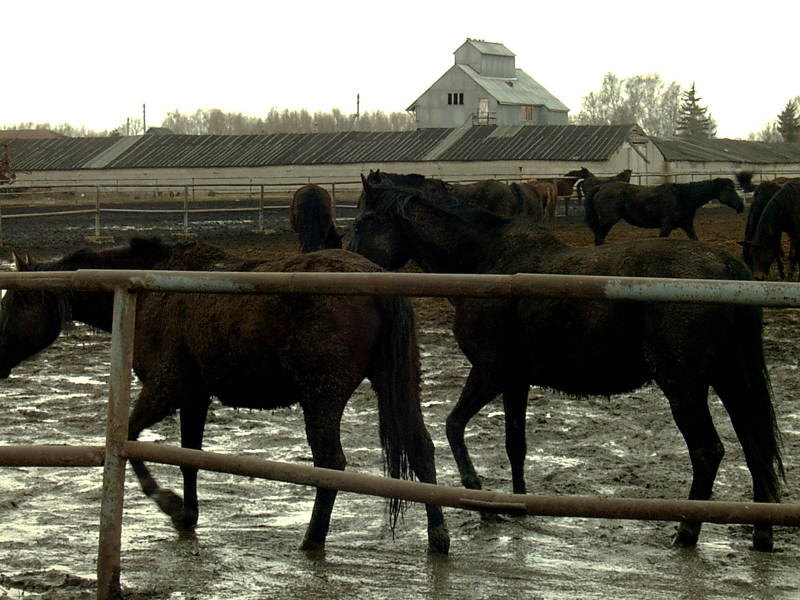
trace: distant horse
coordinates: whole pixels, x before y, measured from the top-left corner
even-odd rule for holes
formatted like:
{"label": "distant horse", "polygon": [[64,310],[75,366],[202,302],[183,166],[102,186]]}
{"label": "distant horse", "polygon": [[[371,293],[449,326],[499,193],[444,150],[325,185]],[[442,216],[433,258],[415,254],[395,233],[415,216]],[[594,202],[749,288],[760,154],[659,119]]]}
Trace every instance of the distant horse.
{"label": "distant horse", "polygon": [[[793,179],[781,177],[763,181],[755,185],[752,182],[753,173],[748,171],[736,172],[737,180],[744,191],[753,194],[745,227],[744,239],[741,243],[743,260],[753,270],[752,247],[751,242],[754,236],[761,215],[770,200],[781,188],[785,184]],[[779,235],[775,251],[775,261],[780,279],[785,279],[787,275],[784,269],[783,258],[784,254]],[[800,257],[800,249],[790,244],[788,272],[789,278],[797,268]]]}
{"label": "distant horse", "polygon": [[545,216],[545,220],[551,223],[555,221],[558,196],[558,187],[555,181],[549,180],[530,179],[526,182],[533,186],[536,190],[541,198]]}
{"label": "distant horse", "polygon": [[595,175],[584,167],[579,168],[581,169],[570,171],[564,175],[567,177],[574,177],[578,179],[576,186],[579,201],[593,188],[606,183],[619,181],[629,183],[632,175],[632,169],[626,169],[613,176],[604,177]]}
{"label": "distant horse", "polygon": [[[446,432],[464,485],[470,489],[481,486],[465,443],[465,427],[477,412],[502,393],[506,420],[506,445],[515,493],[526,493],[523,464],[526,453],[526,410],[529,386],[536,385],[579,396],[627,393],[651,381],[658,384],[668,399],[676,423],[687,443],[693,471],[689,499],[708,500],[724,450],[709,413],[708,392],[712,386],[730,415],[752,476],[754,501],[777,502],[783,469],[777,428],[762,346],[762,312],[759,307],[684,303],[648,303],[517,297],[483,299],[454,297],[456,340],[472,366],[460,398],[447,419]],[[593,248],[573,248],[558,240],[549,230],[430,197],[422,190],[385,185],[373,186],[364,180],[365,204],[355,223],[351,248],[389,269],[398,269],[411,259],[428,272],[461,273],[541,273],[734,280],[750,279],[748,268],[728,253],[688,240],[650,239]],[[675,544],[689,546],[696,544],[702,524],[684,520],[678,528]],[[771,525],[756,525],[753,535],[754,548],[767,551],[773,547]]]}
{"label": "distant horse", "polygon": [[[269,409],[299,404],[303,410],[307,438],[315,466],[343,470],[346,463],[340,440],[340,421],[347,401],[364,378],[369,378],[378,398],[378,419],[387,472],[393,477],[408,477],[410,468],[422,482],[436,483],[433,448],[419,406],[419,360],[412,306],[405,298],[360,296],[199,294],[150,292],[138,297],[133,367],[143,386],[131,412],[128,439],[136,440],[140,432],[179,410],[182,447],[200,449],[211,396],[228,406]],[[51,263],[36,264],[16,258],[20,270],[64,271],[85,268],[252,271],[303,271],[375,272],[381,269],[362,257],[340,249],[303,254],[277,264],[242,262],[209,245],[191,244],[169,247],[155,240],[134,240],[126,247],[104,250],[82,250]],[[5,378],[17,364],[53,343],[67,321],[77,320],[109,332],[112,325],[112,294],[105,293],[9,290],[0,304],[0,377]],[[159,486],[142,461],[130,459],[145,494],[154,500],[180,533],[192,533],[198,520],[197,469],[183,468],[184,498]],[[311,517],[302,545],[303,550],[323,549],[337,492],[318,488]],[[447,553],[449,538],[440,507],[428,506],[428,541],[430,550]],[[393,501],[390,515],[394,524],[400,507]]]}
{"label": "distant horse", "polygon": [[331,197],[325,189],[315,184],[307,184],[295,191],[290,208],[290,218],[292,229],[300,235],[301,252],[310,252],[327,248],[341,248],[341,236],[335,227]]}
{"label": "distant horse", "polygon": [[536,221],[543,221],[544,213],[538,191],[530,184],[513,182],[509,185],[496,180],[484,180],[469,184],[452,184],[415,174],[403,175],[376,170],[370,171],[366,179],[374,185],[383,182],[423,189],[429,194],[436,197],[445,196],[452,197],[459,205],[481,208],[502,216],[524,216]]}
{"label": "distant horse", "polygon": [[748,254],[751,261],[753,274],[756,279],[766,279],[773,262],[780,259],[782,253],[781,246],[781,239],[782,233],[786,232],[790,239],[790,273],[792,273],[792,264],[797,262],[797,250],[800,246],[800,179],[794,179],[781,186],[770,198],[761,213],[752,236],[741,243],[749,250]]}
{"label": "distant horse", "polygon": [[619,182],[609,182],[590,189],[586,196],[585,209],[585,221],[594,234],[596,245],[601,245],[612,227],[621,219],[634,226],[646,228],[659,228],[659,237],[668,237],[675,228],[683,229],[691,240],[698,240],[694,227],[694,219],[697,209],[711,200],[716,199],[740,213],[744,210],[743,199],[736,193],[733,181],[727,178],[717,178],[699,182],[663,184],[656,186],[643,186]]}

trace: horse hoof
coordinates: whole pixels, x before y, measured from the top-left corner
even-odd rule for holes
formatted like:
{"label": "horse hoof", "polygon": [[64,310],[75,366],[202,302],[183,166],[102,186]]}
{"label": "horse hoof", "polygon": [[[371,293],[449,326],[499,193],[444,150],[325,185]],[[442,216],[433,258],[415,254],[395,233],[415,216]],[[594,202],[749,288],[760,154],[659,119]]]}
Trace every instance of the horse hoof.
{"label": "horse hoof", "polygon": [[428,549],[429,553],[446,555],[449,553],[450,541],[449,532],[445,526],[438,526],[428,531]]}
{"label": "horse hoof", "polygon": [[325,546],[324,542],[312,541],[308,539],[304,539],[299,549],[304,552],[308,558],[315,560],[321,560],[325,558]]}
{"label": "horse hoof", "polygon": [[774,550],[772,532],[754,530],[753,535],[753,542],[752,549],[761,552],[773,552]]}
{"label": "horse hoof", "polygon": [[682,523],[678,528],[676,533],[672,541],[673,546],[684,548],[691,548],[696,546],[699,536],[699,526],[695,525],[689,525]]}

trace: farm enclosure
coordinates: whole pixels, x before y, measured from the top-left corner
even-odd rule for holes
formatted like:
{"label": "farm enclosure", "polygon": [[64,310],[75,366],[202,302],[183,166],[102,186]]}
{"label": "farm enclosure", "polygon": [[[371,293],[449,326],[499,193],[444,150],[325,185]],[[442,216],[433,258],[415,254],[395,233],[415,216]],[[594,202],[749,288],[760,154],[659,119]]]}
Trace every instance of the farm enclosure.
{"label": "farm enclosure", "polygon": [[[673,524],[524,517],[483,525],[474,513],[446,511],[453,539],[452,555],[444,561],[425,557],[423,510],[412,505],[394,542],[384,526],[382,501],[342,494],[334,512],[333,529],[325,559],[310,562],[297,551],[313,491],[287,485],[202,473],[200,481],[201,513],[198,540],[177,542],[168,523],[130,483],[124,527],[123,582],[133,598],[224,598],[234,589],[241,598],[328,596],[451,598],[531,597],[554,598],[590,597],[659,598],[793,597],[800,588],[796,571],[800,542],[796,529],[779,528],[775,542],[782,552],[767,556],[749,552],[748,527],[706,525],[697,550],[683,551],[668,547]],[[527,469],[531,492],[664,498],[685,496],[689,471],[687,454],[661,393],[651,387],[635,393],[607,398],[576,399],[533,388],[528,419],[529,453]],[[99,483],[98,473],[72,469],[11,469],[0,474],[0,518],[5,526],[0,552],[0,584],[12,591],[28,584],[28,598],[38,589],[48,598],[92,597]],[[105,411],[108,344],[106,336],[78,327],[2,383],[4,443],[98,443]],[[449,333],[450,307],[444,300],[416,299],[423,355],[425,416],[435,442],[441,483],[459,484],[443,433],[444,418],[459,392],[468,368]],[[277,460],[308,460],[299,411],[235,412],[214,404],[208,429],[206,449],[249,454]],[[795,310],[767,310],[766,349],[785,437],[788,478],[785,501],[797,502],[795,458],[800,450],[795,406],[798,316]],[[381,473],[371,390],[363,385],[346,411],[343,444],[352,470]],[[490,406],[475,419],[467,434],[487,489],[511,489],[502,442],[503,412]],[[295,252],[296,240],[287,231],[265,236],[232,229],[219,233],[208,227],[201,237],[245,256]],[[745,500],[749,495],[748,477],[723,410],[714,402],[714,414],[728,449],[716,490],[716,499]],[[745,218],[721,208],[701,211],[697,227],[700,238],[734,251]],[[74,248],[80,240],[34,232],[26,248],[40,258]],[[589,245],[589,232],[577,220],[561,219],[556,227],[561,236],[576,244]],[[178,439],[174,420],[157,427],[149,439]],[[619,225],[609,240],[651,235]],[[174,488],[177,484],[177,469],[164,467],[162,476]]]}

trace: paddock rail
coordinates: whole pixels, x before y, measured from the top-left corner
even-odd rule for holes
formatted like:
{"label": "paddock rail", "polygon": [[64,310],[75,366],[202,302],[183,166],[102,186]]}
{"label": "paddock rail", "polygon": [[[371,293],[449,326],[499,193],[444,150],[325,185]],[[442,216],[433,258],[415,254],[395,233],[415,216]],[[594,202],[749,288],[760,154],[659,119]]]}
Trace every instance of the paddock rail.
{"label": "paddock rail", "polygon": [[131,458],[374,495],[476,510],[518,514],[651,520],[697,520],[721,523],[767,523],[800,526],[800,505],[735,502],[519,495],[449,487],[256,459],[179,448],[161,444],[127,441],[133,347],[137,294],[146,291],[219,293],[379,295],[450,297],[492,297],[496,296],[571,297],[625,301],[707,302],[790,307],[800,307],[800,284],[731,281],[522,274],[510,275],[469,275],[390,273],[255,273],[83,270],[71,272],[0,273],[0,288],[113,292],[115,298],[111,342],[111,372],[105,446],[0,446],[0,466],[103,466],[103,475],[97,572],[97,597],[101,600],[121,598],[121,524],[126,459]]}

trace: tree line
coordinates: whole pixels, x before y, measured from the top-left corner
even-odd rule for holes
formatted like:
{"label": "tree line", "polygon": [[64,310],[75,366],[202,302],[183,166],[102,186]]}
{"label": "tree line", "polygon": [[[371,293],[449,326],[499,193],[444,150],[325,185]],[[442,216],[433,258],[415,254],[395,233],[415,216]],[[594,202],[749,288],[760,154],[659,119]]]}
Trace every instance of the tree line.
{"label": "tree line", "polygon": [[[642,127],[646,133],[658,137],[678,137],[710,138],[716,136],[716,123],[710,114],[707,106],[702,105],[694,82],[688,90],[682,90],[677,82],[666,83],[658,74],[637,75],[627,78],[620,78],[609,72],[604,77],[600,90],[590,93],[583,98],[581,111],[572,119],[573,123],[590,125],[635,123]],[[754,141],[777,142],[800,142],[800,95],[789,100],[783,110],[761,130],[749,134],[748,139]]]}
{"label": "tree line", "polygon": [[[698,94],[694,83],[684,91],[677,82],[665,82],[658,73],[621,78],[610,72],[605,75],[600,88],[583,97],[580,112],[569,120],[574,124],[593,125],[638,124],[647,134],[657,137],[670,137],[674,136],[704,138],[716,137],[716,123]],[[414,116],[406,112],[369,111],[356,115],[345,113],[336,108],[329,111],[290,110],[273,107],[262,117],[227,112],[217,109],[199,109],[191,114],[185,114],[176,109],[168,114],[160,125],[176,134],[232,134],[329,133],[351,131],[408,131],[416,128]],[[749,140],[772,142],[800,142],[800,95],[789,100],[783,110],[761,130],[749,134]],[[70,137],[138,135],[144,133],[145,125],[142,118],[133,118],[111,130],[98,132],[64,123],[54,126],[47,123],[24,123],[0,129],[45,129]]]}
{"label": "tree line", "polygon": [[[327,111],[289,110],[272,107],[264,117],[259,117],[223,111],[219,109],[199,109],[191,114],[185,114],[177,110],[168,113],[165,119],[159,125],[176,134],[218,135],[229,134],[321,133],[330,133],[352,131],[407,131],[415,129],[416,125],[413,115],[403,112],[366,111],[359,114],[347,114],[337,108]],[[10,126],[0,126],[0,129],[48,130],[69,137],[85,137],[139,135],[145,132],[144,118],[130,118],[112,130],[94,131],[84,127],[75,127],[69,124],[52,125],[48,123],[36,123],[28,122]]]}

